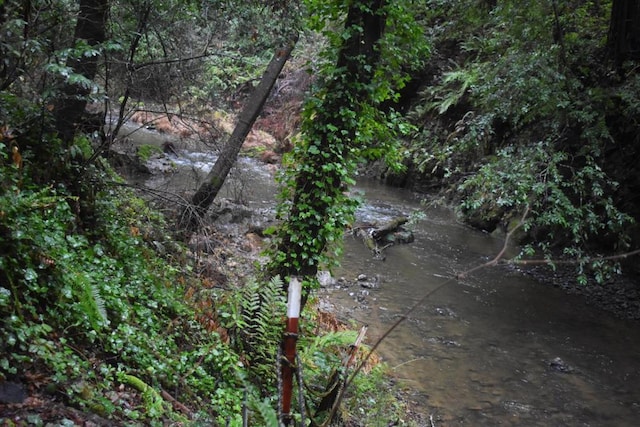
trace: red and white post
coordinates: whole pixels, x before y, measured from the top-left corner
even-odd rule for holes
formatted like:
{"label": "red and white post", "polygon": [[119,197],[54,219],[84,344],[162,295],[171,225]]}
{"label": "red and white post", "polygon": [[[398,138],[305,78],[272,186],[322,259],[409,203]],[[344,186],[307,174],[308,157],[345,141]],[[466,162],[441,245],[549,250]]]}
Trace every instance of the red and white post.
{"label": "red and white post", "polygon": [[282,365],[282,415],[282,420],[285,426],[289,426],[291,419],[291,404],[293,388],[293,374],[295,369],[296,355],[296,344],[298,336],[298,323],[300,312],[302,284],[297,278],[293,277],[289,282],[287,308],[287,314],[286,325],[283,340],[283,351],[285,359]]}

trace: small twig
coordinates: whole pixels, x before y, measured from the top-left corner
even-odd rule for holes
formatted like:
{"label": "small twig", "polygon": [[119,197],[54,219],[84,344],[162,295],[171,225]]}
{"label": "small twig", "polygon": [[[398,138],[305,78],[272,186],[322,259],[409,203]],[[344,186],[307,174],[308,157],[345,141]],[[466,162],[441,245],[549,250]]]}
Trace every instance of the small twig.
{"label": "small twig", "polygon": [[146,187],[140,185],[114,181],[108,181],[107,183],[114,186],[125,187],[134,189],[138,191],[145,192],[151,194],[158,199],[177,204],[180,207],[187,207],[191,204],[185,198],[174,192],[152,188]]}
{"label": "small twig", "polygon": [[397,365],[392,368],[394,370],[395,370],[405,365],[418,361],[424,360],[424,357],[418,357],[404,362]]}
{"label": "small twig", "polygon": [[352,364],[364,338],[366,335],[368,328],[367,324],[361,328],[359,333],[356,339],[350,347],[348,356],[343,364],[344,368],[349,368]]}
{"label": "small twig", "polygon": [[163,389],[161,389],[161,395],[165,400],[170,402],[174,407],[175,408],[184,414],[191,418],[193,414],[190,409],[180,402],[166,391]]}
{"label": "small twig", "polygon": [[160,65],[164,65],[191,61],[198,60],[206,58],[213,56],[223,56],[217,53],[203,53],[195,56],[183,58],[179,58],[165,59],[154,61],[150,61],[138,64],[132,64],[131,66],[133,71],[137,71],[146,67]]}

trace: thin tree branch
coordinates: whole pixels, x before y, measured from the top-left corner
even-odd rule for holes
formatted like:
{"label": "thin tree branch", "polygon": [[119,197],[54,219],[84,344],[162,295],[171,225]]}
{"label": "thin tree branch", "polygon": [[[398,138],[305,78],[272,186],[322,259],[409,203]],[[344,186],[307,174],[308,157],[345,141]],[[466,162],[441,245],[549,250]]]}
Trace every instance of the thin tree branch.
{"label": "thin tree branch", "polygon": [[151,61],[139,64],[131,65],[132,71],[137,71],[143,68],[159,65],[164,65],[189,61],[197,60],[218,55],[219,54],[213,53],[206,53],[200,55],[184,58],[166,59],[154,61]]}
{"label": "thin tree branch", "polygon": [[524,223],[527,216],[529,212],[529,206],[527,205],[520,220],[516,226],[511,230],[507,234],[504,241],[503,246],[499,253],[491,260],[487,262],[464,272],[456,274],[456,279],[463,279],[468,275],[478,270],[497,265],[504,255],[508,247],[511,238],[515,231],[517,231]]}
{"label": "thin tree branch", "polygon": [[546,264],[575,265],[581,263],[597,261],[612,261],[624,259],[637,255],[640,255],[640,249],[639,249],[619,254],[601,257],[586,257],[578,260],[574,259],[568,260],[544,259],[535,259],[521,260],[515,259],[502,261],[504,264],[521,265],[542,265]]}

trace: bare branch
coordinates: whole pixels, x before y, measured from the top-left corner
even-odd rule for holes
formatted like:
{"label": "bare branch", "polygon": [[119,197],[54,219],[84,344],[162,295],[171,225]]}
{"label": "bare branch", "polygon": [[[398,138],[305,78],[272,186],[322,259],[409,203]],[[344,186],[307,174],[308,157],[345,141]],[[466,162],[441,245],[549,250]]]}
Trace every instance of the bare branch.
{"label": "bare branch", "polygon": [[505,238],[503,246],[499,253],[491,260],[487,262],[464,272],[456,274],[456,279],[463,279],[465,276],[483,268],[490,267],[497,265],[504,255],[508,247],[508,245],[512,236],[524,223],[527,216],[529,212],[529,206],[526,206],[522,216],[519,222],[513,229],[509,231]]}
{"label": "bare branch", "polygon": [[554,264],[569,265],[574,265],[585,262],[606,261],[613,261],[625,259],[636,255],[640,255],[640,249],[619,254],[601,257],[588,257],[578,260],[574,259],[568,260],[544,259],[535,259],[521,260],[517,259],[504,261],[505,264],[520,265],[542,265],[546,264],[550,265]]}
{"label": "bare branch", "polygon": [[131,65],[133,71],[137,71],[144,68],[152,66],[160,65],[164,65],[184,62],[197,60],[214,56],[220,55],[216,53],[205,53],[200,55],[184,58],[166,59],[154,61],[151,61],[139,64]]}

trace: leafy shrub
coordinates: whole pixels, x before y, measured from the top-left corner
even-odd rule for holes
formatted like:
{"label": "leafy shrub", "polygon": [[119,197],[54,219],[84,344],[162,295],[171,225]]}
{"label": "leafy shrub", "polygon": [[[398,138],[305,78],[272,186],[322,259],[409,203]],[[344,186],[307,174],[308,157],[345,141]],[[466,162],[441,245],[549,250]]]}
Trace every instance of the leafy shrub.
{"label": "leafy shrub", "polygon": [[60,189],[32,187],[15,167],[2,167],[0,225],[0,317],[3,326],[0,330],[0,378],[20,377],[31,370],[44,368],[51,374],[47,380],[74,402],[118,419],[157,419],[161,417],[180,418],[167,404],[152,399],[132,412],[110,402],[106,394],[113,393],[118,384],[132,374],[153,386],[169,390],[182,389],[189,398],[189,405],[225,419],[241,412],[242,383],[238,356],[222,343],[218,335],[209,333],[195,321],[193,310],[182,302],[184,290],[178,269],[157,256],[142,237],[152,216],[139,216],[145,210],[135,211],[144,204],[127,192],[112,190],[101,192],[96,200],[97,221],[92,232],[81,232],[79,219],[72,209],[77,200]]}
{"label": "leafy shrub", "polygon": [[[548,257],[552,242],[561,247],[564,254],[580,261],[583,267],[587,261],[588,250],[594,242],[599,241],[602,245],[606,239],[612,250],[623,251],[630,247],[626,228],[634,222],[630,216],[619,211],[608,194],[615,190],[618,184],[610,179],[597,164],[593,158],[586,157],[582,168],[569,171],[566,163],[570,156],[566,153],[553,150],[548,142],[540,142],[517,150],[511,147],[500,150],[495,160],[480,167],[477,173],[463,181],[459,188],[460,193],[464,195],[461,206],[462,212],[468,215],[472,213],[503,219],[506,229],[512,228],[518,221],[521,214],[526,211],[530,212],[523,229],[536,239],[537,245]],[[603,270],[598,274],[601,281],[607,274]],[[531,252],[531,248],[524,250]]]}
{"label": "leafy shrub", "polygon": [[466,219],[490,230],[502,224],[508,231],[527,208],[526,241],[532,243],[527,252],[540,248],[549,257],[552,250],[578,260],[581,282],[587,265],[594,266],[597,279],[604,280],[618,266],[591,262],[589,257],[602,252],[624,252],[630,248],[633,225],[640,210],[627,202],[631,188],[638,188],[638,182],[613,164],[626,164],[616,152],[622,150],[633,156],[637,130],[638,92],[636,73],[630,72],[625,80],[617,80],[610,64],[603,60],[608,28],[607,11],[611,3],[582,2],[571,7],[553,2],[499,2],[485,9],[469,6],[479,2],[469,1],[447,7],[436,0],[429,17],[435,22],[451,20],[447,31],[434,31],[434,43],[457,61],[439,65],[442,73],[434,85],[423,90],[420,101],[409,115],[420,128],[410,149],[414,167],[451,188],[453,197],[461,201],[460,211]]}

